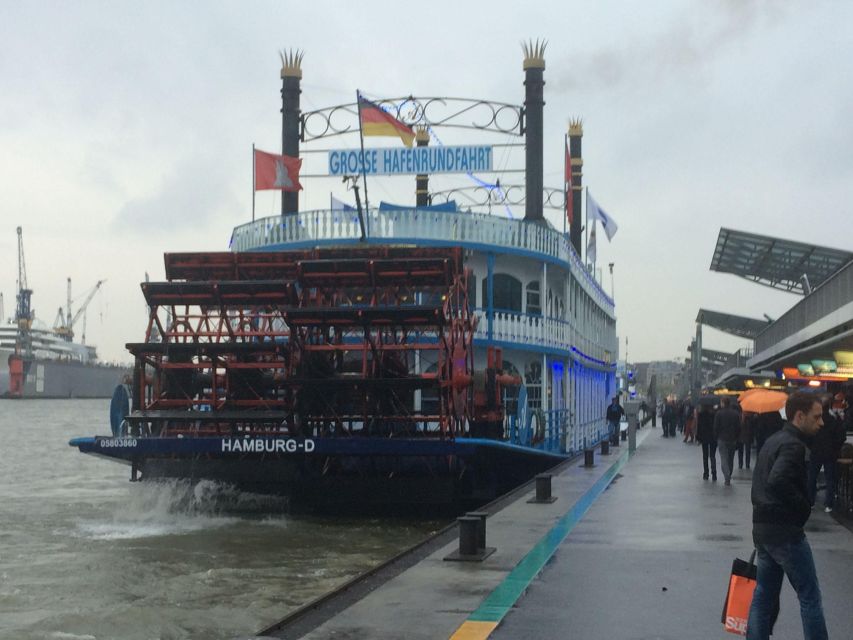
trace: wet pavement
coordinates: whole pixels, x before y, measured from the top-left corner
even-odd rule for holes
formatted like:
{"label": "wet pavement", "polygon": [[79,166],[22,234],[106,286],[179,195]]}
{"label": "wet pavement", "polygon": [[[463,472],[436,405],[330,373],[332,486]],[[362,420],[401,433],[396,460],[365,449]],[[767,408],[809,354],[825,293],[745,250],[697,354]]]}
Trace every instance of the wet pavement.
{"label": "wet pavement", "polygon": [[[645,427],[639,432],[637,452],[629,458],[624,444],[605,457],[596,451],[594,468],[583,468],[581,460],[562,470],[553,480],[554,504],[528,504],[533,492],[524,495],[488,518],[487,545],[498,549],[482,563],[445,562],[443,558],[459,547],[455,540],[424,556],[351,602],[346,602],[309,630],[283,629],[271,634],[279,638],[471,639],[492,638],[517,640],[558,638],[692,640],[734,637],[723,632],[720,616],[733,557],[748,558],[751,551],[750,470],[735,470],[731,487],[702,479],[701,447],[660,437],[661,430]],[[807,526],[822,588],[829,632],[832,638],[853,638],[853,534],[817,508]],[[802,638],[798,604],[787,582],[782,593],[782,609],[773,640]]]}
{"label": "wet pavement", "polygon": [[[702,639],[735,637],[722,631],[720,616],[733,557],[748,558],[751,551],[751,471],[735,469],[730,487],[702,479],[701,448],[676,439],[663,439],[653,429],[618,478],[598,500],[557,550],[551,561],[490,637],[514,640],[575,637],[619,639]],[[831,638],[853,638],[853,534],[816,507],[806,528],[814,554]],[[803,638],[796,596],[786,580],[774,640]]]}

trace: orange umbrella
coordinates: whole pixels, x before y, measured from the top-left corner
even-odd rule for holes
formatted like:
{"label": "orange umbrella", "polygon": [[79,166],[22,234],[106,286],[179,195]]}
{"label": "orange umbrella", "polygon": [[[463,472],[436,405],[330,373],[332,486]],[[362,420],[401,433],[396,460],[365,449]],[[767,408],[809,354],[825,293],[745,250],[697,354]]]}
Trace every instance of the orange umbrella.
{"label": "orange umbrella", "polygon": [[751,389],[741,395],[739,400],[742,410],[746,412],[759,413],[778,411],[784,407],[789,396],[784,392],[766,389]]}

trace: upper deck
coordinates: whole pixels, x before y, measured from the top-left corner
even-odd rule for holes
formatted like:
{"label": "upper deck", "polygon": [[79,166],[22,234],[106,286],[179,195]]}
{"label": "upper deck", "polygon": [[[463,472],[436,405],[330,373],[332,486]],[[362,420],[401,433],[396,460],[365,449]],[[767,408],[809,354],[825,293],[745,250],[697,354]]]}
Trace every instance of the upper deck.
{"label": "upper deck", "polygon": [[[478,251],[526,256],[560,266],[572,275],[589,297],[608,316],[615,318],[613,301],[604,291],[601,285],[583,265],[566,236],[546,224],[533,223],[480,213],[409,210],[371,210],[366,221],[368,242],[376,244],[408,244],[422,246],[459,246]],[[230,244],[231,251],[293,249],[326,245],[358,244],[361,236],[357,213],[349,211],[314,210],[281,216],[271,216],[235,227]]]}

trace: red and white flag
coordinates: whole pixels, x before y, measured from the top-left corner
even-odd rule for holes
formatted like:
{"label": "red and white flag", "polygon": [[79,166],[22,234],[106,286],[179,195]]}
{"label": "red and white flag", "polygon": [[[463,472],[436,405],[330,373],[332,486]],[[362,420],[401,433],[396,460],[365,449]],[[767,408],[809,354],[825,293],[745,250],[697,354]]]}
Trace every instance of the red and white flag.
{"label": "red and white flag", "polygon": [[254,153],[255,173],[255,190],[269,190],[298,191],[302,189],[299,179],[299,173],[303,159],[269,153],[255,149]]}

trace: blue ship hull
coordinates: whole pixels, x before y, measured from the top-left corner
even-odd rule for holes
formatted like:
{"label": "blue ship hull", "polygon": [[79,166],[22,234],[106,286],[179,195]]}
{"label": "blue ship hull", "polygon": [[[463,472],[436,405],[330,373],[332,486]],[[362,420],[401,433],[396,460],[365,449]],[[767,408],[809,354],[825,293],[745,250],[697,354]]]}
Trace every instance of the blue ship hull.
{"label": "blue ship hull", "polygon": [[417,509],[429,506],[455,507],[483,504],[563,461],[570,456],[488,439],[462,438],[455,440],[417,439],[234,437],[163,438],[143,437],[96,437],[73,439],[70,444],[84,453],[101,456],[132,465],[134,476],[145,481],[174,478],[197,480],[204,479],[230,483],[245,491],[286,496],[294,509],[363,511],[377,508],[398,510],[406,506]]}

